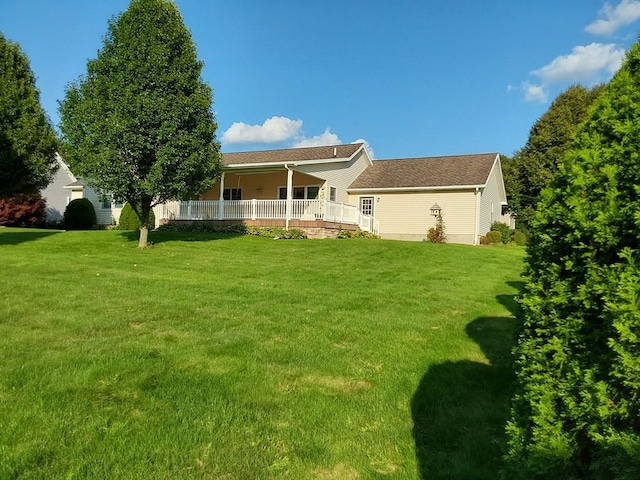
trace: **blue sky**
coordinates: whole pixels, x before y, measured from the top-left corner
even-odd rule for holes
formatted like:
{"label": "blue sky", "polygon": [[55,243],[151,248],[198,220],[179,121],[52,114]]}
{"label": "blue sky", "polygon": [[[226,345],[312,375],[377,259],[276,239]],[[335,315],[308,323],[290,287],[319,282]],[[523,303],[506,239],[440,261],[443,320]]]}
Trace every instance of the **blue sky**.
{"label": "blue sky", "polygon": [[[640,18],[640,0],[539,0],[533,3],[508,0],[383,0],[175,0],[205,64],[202,78],[214,88],[214,107],[218,122],[217,136],[226,152],[322,144],[346,143],[366,139],[376,159],[500,151],[508,156],[524,145],[534,121],[545,112],[553,98],[573,83],[589,86],[609,79],[624,57],[624,51],[636,41]],[[0,4],[0,29],[8,39],[18,43],[30,59],[43,105],[55,126],[58,122],[57,101],[64,97],[65,85],[85,72],[87,60],[97,55],[110,17],[126,10],[129,0],[3,0]]]}

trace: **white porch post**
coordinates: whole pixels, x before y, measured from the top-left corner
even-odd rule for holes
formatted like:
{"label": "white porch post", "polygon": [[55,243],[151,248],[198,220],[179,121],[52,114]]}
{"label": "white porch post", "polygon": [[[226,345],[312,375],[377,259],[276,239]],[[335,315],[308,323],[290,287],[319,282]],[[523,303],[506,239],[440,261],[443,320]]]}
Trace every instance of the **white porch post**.
{"label": "white porch post", "polygon": [[224,200],[223,196],[224,190],[224,184],[225,174],[223,171],[220,178],[220,191],[218,205],[218,219],[220,220],[224,219]]}
{"label": "white porch post", "polygon": [[287,168],[287,189],[286,212],[286,223],[285,227],[287,231],[289,228],[289,223],[291,218],[292,202],[292,182],[293,172],[286,164],[284,168]]}

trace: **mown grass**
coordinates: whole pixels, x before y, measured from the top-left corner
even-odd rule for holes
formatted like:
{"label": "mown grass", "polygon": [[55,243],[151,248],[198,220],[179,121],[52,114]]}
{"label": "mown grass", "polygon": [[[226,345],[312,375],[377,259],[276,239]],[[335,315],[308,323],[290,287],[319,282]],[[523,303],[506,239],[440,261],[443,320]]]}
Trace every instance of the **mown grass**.
{"label": "mown grass", "polygon": [[513,301],[522,264],[522,249],[361,240],[280,240],[207,234],[151,234],[152,247],[140,252],[134,235],[112,231],[70,232],[0,229],[0,478],[136,478],[311,479],[422,478],[495,479],[499,466],[511,381],[508,353],[513,341]]}

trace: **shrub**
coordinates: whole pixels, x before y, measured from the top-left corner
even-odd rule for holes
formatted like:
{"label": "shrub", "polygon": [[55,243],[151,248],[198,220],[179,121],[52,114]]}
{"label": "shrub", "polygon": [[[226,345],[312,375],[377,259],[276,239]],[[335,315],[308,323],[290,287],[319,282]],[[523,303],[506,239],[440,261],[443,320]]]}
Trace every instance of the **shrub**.
{"label": "shrub", "polygon": [[492,243],[488,240],[490,239],[485,235],[480,237],[480,245],[489,245]]}
{"label": "shrub", "polygon": [[354,238],[377,239],[381,238],[379,237],[381,236],[374,234],[374,233],[362,230],[357,230],[353,232],[352,233],[351,237]]}
{"label": "shrub", "polygon": [[506,245],[512,238],[513,231],[507,224],[495,221],[491,224],[490,231],[496,231],[500,232],[501,236],[501,242]]}
{"label": "shrub", "polygon": [[489,231],[486,235],[486,237],[488,244],[497,244],[502,243],[502,236],[501,232],[497,231]]}
{"label": "shrub", "polygon": [[280,227],[262,227],[246,226],[242,224],[235,224],[229,225],[219,224],[215,222],[200,221],[198,222],[170,222],[161,226],[156,230],[167,232],[187,232],[210,233],[226,233],[258,236],[270,238],[291,239],[306,239],[307,235],[305,231],[300,229],[293,229],[287,230]]}
{"label": "shrub", "polygon": [[339,228],[336,234],[336,238],[343,239],[348,238],[352,238],[352,231],[347,229]]}
{"label": "shrub", "polygon": [[70,201],[65,210],[63,223],[66,230],[90,230],[97,222],[95,210],[93,204],[87,198],[81,198]]}
{"label": "shrub", "polygon": [[427,235],[427,241],[433,243],[446,243],[447,238],[445,232],[445,227],[442,216],[441,214],[438,214],[436,221],[436,226],[428,229]]}
{"label": "shrub", "polygon": [[634,480],[640,478],[640,252],[640,163],[640,41],[628,52],[625,62],[592,106],[557,174],[543,193],[528,238],[524,287],[519,314],[521,329],[517,346],[514,350],[517,390],[512,403],[512,416],[507,427],[509,438],[504,477],[511,479],[599,479]]}
{"label": "shrub", "polygon": [[359,238],[372,239],[376,239],[380,238],[379,235],[374,234],[363,230],[351,230],[340,228],[337,232],[335,238],[345,239],[346,238]]}
{"label": "shrub", "polygon": [[519,230],[515,230],[513,233],[513,240],[517,246],[525,246],[527,242],[527,238],[525,233]]}
{"label": "shrub", "polygon": [[[139,218],[130,204],[126,202],[122,209],[119,217],[117,229],[119,230],[136,231],[140,229],[141,223]],[[148,229],[153,229],[155,225],[155,216],[152,209],[150,212],[149,219],[147,226]]]}
{"label": "shrub", "polygon": [[43,222],[46,217],[46,203],[40,194],[18,194],[7,198],[0,198],[0,225],[7,226],[32,226]]}
{"label": "shrub", "polygon": [[246,234],[269,238],[292,239],[306,239],[307,235],[304,230],[298,229],[293,229],[287,230],[280,227],[246,227]]}

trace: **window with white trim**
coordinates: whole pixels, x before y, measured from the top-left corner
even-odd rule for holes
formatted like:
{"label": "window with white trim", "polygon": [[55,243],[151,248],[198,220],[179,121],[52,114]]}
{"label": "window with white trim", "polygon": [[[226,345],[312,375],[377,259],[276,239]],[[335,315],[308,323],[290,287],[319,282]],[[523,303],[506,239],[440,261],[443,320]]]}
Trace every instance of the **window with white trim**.
{"label": "window with white trim", "polygon": [[242,200],[242,189],[240,188],[225,188],[223,191],[223,200]]}
{"label": "window with white trim", "polygon": [[[320,186],[298,186],[292,188],[292,199],[318,199]],[[278,198],[281,200],[287,200],[287,187],[279,187],[278,192]]]}
{"label": "window with white trim", "polygon": [[100,205],[102,209],[106,209],[109,210],[113,207],[114,208],[122,208],[123,206],[122,202],[118,202],[113,200],[113,196],[111,195],[105,195],[100,197]]}
{"label": "window with white trim", "polygon": [[374,206],[374,197],[360,197],[359,201],[360,205],[360,212],[364,215],[366,215],[373,216]]}
{"label": "window with white trim", "polygon": [[333,186],[330,186],[329,189],[329,201],[335,202],[336,200],[337,202],[337,188]]}

